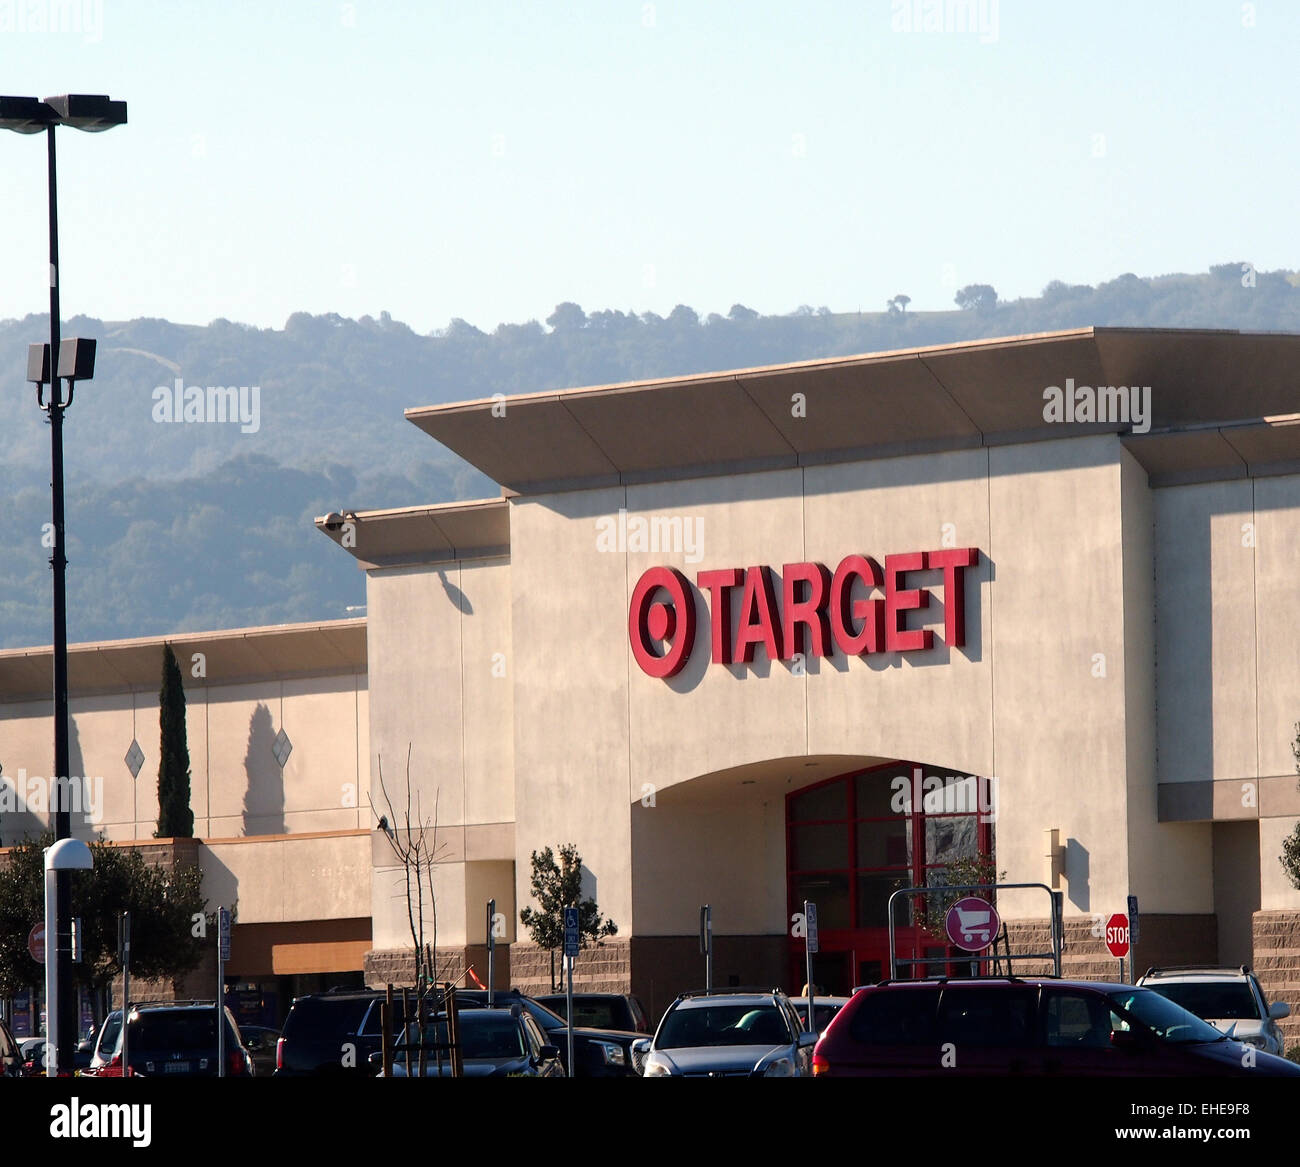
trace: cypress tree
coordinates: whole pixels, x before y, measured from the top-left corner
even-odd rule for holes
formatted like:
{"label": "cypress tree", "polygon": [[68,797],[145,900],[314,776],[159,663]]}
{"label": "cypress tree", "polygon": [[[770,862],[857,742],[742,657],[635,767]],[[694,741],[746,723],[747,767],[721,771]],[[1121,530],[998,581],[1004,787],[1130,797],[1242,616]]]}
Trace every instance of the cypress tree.
{"label": "cypress tree", "polygon": [[190,803],[190,770],[185,717],[185,699],[180,668],[170,644],[165,644],[160,695],[160,725],[161,735],[158,780],[159,819],[155,837],[193,837],[193,815]]}

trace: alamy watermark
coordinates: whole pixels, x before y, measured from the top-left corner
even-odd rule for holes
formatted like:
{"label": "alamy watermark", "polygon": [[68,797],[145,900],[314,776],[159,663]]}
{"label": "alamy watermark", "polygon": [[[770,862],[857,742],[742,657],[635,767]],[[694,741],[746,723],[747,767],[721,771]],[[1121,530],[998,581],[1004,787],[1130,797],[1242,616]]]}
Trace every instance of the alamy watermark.
{"label": "alamy watermark", "polygon": [[914,33],[963,33],[976,34],[981,43],[994,43],[998,38],[999,0],[891,0],[891,27],[894,32]]}
{"label": "alamy watermark", "polygon": [[1100,386],[1076,385],[1073,378],[1067,378],[1064,387],[1053,385],[1043,390],[1044,406],[1042,416],[1047,423],[1092,423],[1131,424],[1133,433],[1148,433],[1151,427],[1151,386]]}
{"label": "alamy watermark", "polygon": [[158,386],[153,391],[152,420],[157,423],[238,423],[242,433],[256,433],[260,428],[260,387],[184,386],[182,378],[176,378],[172,387]]}
{"label": "alamy watermark", "polygon": [[635,552],[681,554],[688,563],[699,563],[703,557],[703,518],[696,516],[666,515],[629,515],[626,508],[620,508],[616,516],[602,516],[596,519],[596,548],[598,552],[621,553]]}
{"label": "alamy watermark", "polygon": [[63,811],[84,816],[91,822],[98,823],[102,821],[104,808],[103,789],[104,780],[102,776],[69,777],[63,784],[51,778],[28,774],[24,768],[20,768],[15,776],[0,778],[0,813],[28,813],[39,815]]}
{"label": "alamy watermark", "polygon": [[0,0],[0,37],[9,34],[65,34],[80,35],[86,44],[101,42],[103,34],[103,0]]}
{"label": "alamy watermark", "polygon": [[923,774],[920,767],[914,767],[911,775],[898,775],[891,780],[891,813],[908,814],[920,809],[927,815],[944,814],[974,814],[987,823],[996,823],[998,807],[998,779],[994,776]]}

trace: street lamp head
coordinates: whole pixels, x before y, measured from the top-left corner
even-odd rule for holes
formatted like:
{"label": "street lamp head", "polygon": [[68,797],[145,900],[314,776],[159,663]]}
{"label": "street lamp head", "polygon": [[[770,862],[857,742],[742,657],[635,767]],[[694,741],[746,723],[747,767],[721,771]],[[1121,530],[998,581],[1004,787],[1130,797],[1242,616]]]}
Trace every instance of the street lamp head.
{"label": "street lamp head", "polygon": [[0,128],[7,129],[20,133],[31,134],[39,133],[58,121],[56,113],[47,103],[32,97],[0,96]]}
{"label": "street lamp head", "polygon": [[50,344],[30,344],[28,348],[27,381],[40,386],[51,384],[50,353]]}
{"label": "street lamp head", "polygon": [[[95,362],[96,344],[95,339],[77,338],[61,339],[59,350],[57,369],[57,377],[71,381],[81,381],[93,379]],[[31,357],[29,348],[29,370]]]}
{"label": "street lamp head", "polygon": [[71,94],[45,98],[44,104],[53,111],[57,123],[90,132],[100,132],[127,123],[127,105],[125,101],[115,101],[104,95]]}
{"label": "street lamp head", "polygon": [[93,854],[85,842],[77,839],[65,838],[56,842],[44,851],[44,865],[47,874],[58,871],[85,870],[93,869]]}
{"label": "street lamp head", "polygon": [[38,133],[52,126],[63,125],[90,132],[99,132],[127,123],[127,102],[113,100],[104,95],[71,94],[51,97],[42,101],[33,97],[0,96],[0,128],[26,134]]}

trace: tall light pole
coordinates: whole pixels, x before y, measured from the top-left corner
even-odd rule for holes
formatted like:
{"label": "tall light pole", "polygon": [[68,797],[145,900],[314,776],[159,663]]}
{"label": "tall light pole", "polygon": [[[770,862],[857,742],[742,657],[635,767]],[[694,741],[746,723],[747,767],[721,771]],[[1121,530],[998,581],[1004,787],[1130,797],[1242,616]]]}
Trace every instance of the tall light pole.
{"label": "tall light pole", "polygon": [[[46,132],[49,228],[50,340],[48,360],[49,405],[44,405],[40,383],[37,390],[38,403],[48,415],[51,428],[52,516],[54,543],[51,559],[53,574],[53,704],[55,747],[52,796],[55,842],[71,837],[71,818],[67,790],[69,760],[63,458],[62,426],[64,410],[72,403],[71,383],[65,400],[62,389],[57,211],[57,186],[55,129],[59,124],[94,133],[127,123],[127,103],[99,95],[76,94],[40,99],[25,97],[0,97],[0,127],[24,134]],[[47,1027],[50,1034],[57,1034],[57,1065],[72,1069],[78,1026],[75,994],[72,990],[70,871],[56,871],[57,934],[53,938],[59,1000],[46,1002],[47,1018],[57,1009],[57,1024]]]}

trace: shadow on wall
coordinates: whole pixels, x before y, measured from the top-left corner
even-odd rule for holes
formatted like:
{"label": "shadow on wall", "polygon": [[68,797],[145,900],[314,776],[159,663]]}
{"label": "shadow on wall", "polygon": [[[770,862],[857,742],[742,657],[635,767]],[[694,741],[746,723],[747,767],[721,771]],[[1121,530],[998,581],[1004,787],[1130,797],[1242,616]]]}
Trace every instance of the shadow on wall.
{"label": "shadow on wall", "polygon": [[97,778],[86,773],[76,718],[69,713],[69,782],[64,797],[68,799],[71,833],[74,838],[93,839],[102,827],[103,810],[102,799],[104,782],[102,775]]}
{"label": "shadow on wall", "polygon": [[273,748],[276,735],[271,712],[268,706],[259,701],[250,719],[248,744],[244,764],[247,780],[243,809],[243,832],[245,836],[285,833],[283,772],[274,755]]}
{"label": "shadow on wall", "polygon": [[436,573],[448,598],[461,613],[467,615],[473,615],[473,607],[468,598],[460,588],[449,580],[445,570],[439,569]]}
{"label": "shadow on wall", "polygon": [[1068,838],[1066,845],[1066,862],[1065,867],[1069,901],[1078,909],[1085,912],[1090,911],[1090,853],[1076,838]]}

